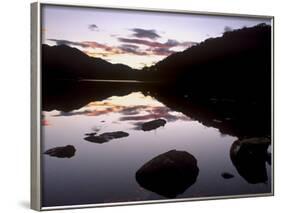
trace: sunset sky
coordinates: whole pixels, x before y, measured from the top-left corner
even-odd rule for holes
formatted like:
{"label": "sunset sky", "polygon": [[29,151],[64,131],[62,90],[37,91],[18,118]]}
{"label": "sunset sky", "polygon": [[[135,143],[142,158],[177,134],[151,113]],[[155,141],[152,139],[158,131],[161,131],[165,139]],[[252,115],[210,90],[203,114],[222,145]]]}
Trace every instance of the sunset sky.
{"label": "sunset sky", "polygon": [[244,27],[248,27],[263,23],[271,24],[269,19],[246,18],[231,17],[167,13],[117,10],[109,9],[102,9],[45,5],[42,10],[42,43],[52,45],[56,45],[65,44],[79,49],[90,56],[102,58],[112,63],[122,63],[130,66],[133,68],[141,68],[145,66],[149,66],[177,51],[181,51],[210,37],[216,37],[221,36],[223,32]]}

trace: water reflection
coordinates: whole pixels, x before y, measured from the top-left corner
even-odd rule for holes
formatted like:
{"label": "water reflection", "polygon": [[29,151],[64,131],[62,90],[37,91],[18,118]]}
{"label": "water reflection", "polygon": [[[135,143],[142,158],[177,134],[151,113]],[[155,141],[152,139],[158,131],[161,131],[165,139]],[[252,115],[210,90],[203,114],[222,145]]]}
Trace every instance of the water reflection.
{"label": "water reflection", "polygon": [[[142,200],[155,200],[167,198],[182,198],[247,194],[256,193],[267,193],[271,191],[271,173],[270,162],[271,156],[266,151],[270,143],[270,111],[267,104],[236,99],[192,97],[192,95],[173,93],[160,86],[125,84],[114,83],[110,84],[84,82],[72,84],[51,84],[53,88],[43,90],[43,130],[44,150],[52,150],[53,155],[44,155],[43,161],[44,189],[43,202],[44,206],[67,205]],[[79,152],[72,158],[66,161],[51,157],[70,142]],[[66,187],[70,188],[74,196],[63,193]],[[252,138],[256,138],[254,142],[244,141]],[[262,138],[267,138],[265,144]],[[74,168],[77,172],[73,173]]]}
{"label": "water reflection", "polygon": [[136,173],[136,179],[139,184],[144,188],[151,191],[168,198],[174,198],[178,195],[181,194],[188,188],[195,183],[198,175],[199,171],[196,158],[192,155],[185,151],[171,150],[156,157],[152,159],[148,162],[143,165]]}
{"label": "water reflection", "polygon": [[[208,127],[215,127],[223,134],[233,135],[240,138],[249,137],[261,137],[265,136],[270,137],[271,129],[271,105],[269,100],[261,100],[241,99],[238,97],[225,98],[213,97],[204,97],[192,96],[192,94],[183,94],[173,91],[173,88],[167,88],[166,85],[156,84],[152,85],[144,84],[125,83],[81,82],[53,82],[45,85],[43,89],[43,111],[59,110],[62,116],[66,116],[84,114],[96,116],[112,112],[121,112],[124,116],[120,117],[120,121],[133,120],[146,120],[162,118],[168,121],[182,119],[190,119],[197,120]],[[181,118],[172,114],[175,111],[185,114]],[[141,112],[149,112],[146,114]]]}
{"label": "water reflection", "polygon": [[101,101],[94,101],[90,102],[84,106],[79,109],[67,112],[61,111],[56,116],[70,116],[79,115],[96,116],[105,115],[111,113],[117,113],[121,115],[118,121],[135,121],[156,119],[163,118],[168,121],[175,121],[179,119],[185,120],[189,119],[182,114],[174,112],[163,104],[151,96],[145,95],[141,92],[133,92],[129,94],[124,96],[113,96],[108,98]]}

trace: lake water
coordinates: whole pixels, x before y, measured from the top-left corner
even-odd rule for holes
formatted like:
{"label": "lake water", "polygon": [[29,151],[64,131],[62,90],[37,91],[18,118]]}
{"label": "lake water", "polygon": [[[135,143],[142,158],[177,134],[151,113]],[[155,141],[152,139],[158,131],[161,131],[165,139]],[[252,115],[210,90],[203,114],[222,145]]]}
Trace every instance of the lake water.
{"label": "lake water", "polygon": [[[135,90],[123,95],[111,95],[107,97],[97,99],[89,97],[83,106],[75,107],[68,111],[63,110],[55,104],[43,110],[42,137],[43,142],[42,152],[52,148],[70,145],[74,146],[76,150],[74,155],[69,158],[61,158],[43,154],[42,158],[43,186],[43,206],[54,206],[84,204],[92,204],[133,201],[160,200],[170,198],[141,186],[136,179],[136,172],[144,165],[152,159],[171,150],[186,151],[196,159],[199,171],[194,183],[175,196],[175,198],[187,198],[213,196],[258,194],[271,192],[271,165],[267,162],[263,162],[266,174],[266,181],[252,181],[243,173],[239,172],[230,155],[231,147],[235,141],[239,139],[239,135],[231,134],[219,129],[224,123],[219,119],[212,119],[213,125],[208,125],[200,119],[193,116],[193,111],[183,114],[184,111],[169,107],[159,100],[152,94]],[[96,143],[85,140],[86,134],[91,133],[99,134],[117,131],[122,131],[128,133],[127,137],[113,139],[104,143]],[[164,119],[167,123],[163,126],[150,131],[143,131],[140,124],[156,119]],[[72,99],[80,98],[68,92],[69,99],[60,101],[66,105]],[[230,177],[222,177],[225,172]]]}

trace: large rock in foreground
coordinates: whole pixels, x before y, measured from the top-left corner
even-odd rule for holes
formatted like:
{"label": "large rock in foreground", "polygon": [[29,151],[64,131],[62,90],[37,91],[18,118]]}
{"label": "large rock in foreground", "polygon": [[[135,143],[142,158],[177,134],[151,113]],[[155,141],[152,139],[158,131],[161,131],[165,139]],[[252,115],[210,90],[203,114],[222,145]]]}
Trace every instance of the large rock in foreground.
{"label": "large rock in foreground", "polygon": [[263,183],[267,182],[268,178],[266,168],[266,163],[269,158],[268,148],[270,144],[270,140],[267,138],[250,138],[248,139],[238,140],[233,143],[231,147],[230,154],[231,159],[239,174],[248,182],[254,184],[259,183]]}
{"label": "large rock in foreground", "polygon": [[109,132],[103,133],[99,135],[96,135],[96,133],[85,134],[88,135],[88,136],[83,139],[86,140],[90,142],[99,143],[104,143],[110,141],[110,140],[124,137],[128,137],[129,135],[128,133],[121,131],[118,131],[114,132]]}
{"label": "large rock in foreground", "polygon": [[71,145],[66,145],[68,146],[60,147],[56,147],[48,150],[43,153],[54,157],[63,158],[70,158],[74,156],[76,151],[75,147]]}
{"label": "large rock in foreground", "polygon": [[178,195],[181,194],[188,188],[195,183],[198,175],[199,171],[196,158],[187,152],[181,151],[171,150],[156,157],[151,160],[142,166],[136,173],[136,179],[139,184],[144,188],[151,191],[168,198],[174,198]]}
{"label": "large rock in foreground", "polygon": [[154,120],[151,121],[147,122],[146,122],[142,124],[141,129],[144,131],[148,131],[159,128],[159,127],[164,126],[165,126],[166,122],[164,119],[158,119]]}

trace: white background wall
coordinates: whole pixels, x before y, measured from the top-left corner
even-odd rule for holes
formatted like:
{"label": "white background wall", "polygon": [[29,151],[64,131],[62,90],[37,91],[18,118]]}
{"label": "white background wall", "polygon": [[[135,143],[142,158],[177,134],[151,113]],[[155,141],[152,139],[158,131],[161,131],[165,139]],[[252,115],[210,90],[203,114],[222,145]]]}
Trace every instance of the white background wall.
{"label": "white background wall", "polygon": [[[16,0],[2,0],[0,10],[0,102],[0,212],[30,212],[29,206],[30,154],[30,43],[30,1]],[[280,161],[281,157],[280,142],[281,144],[280,114],[278,109],[281,107],[280,98],[281,76],[280,71],[280,29],[281,31],[280,20],[281,8],[278,0],[98,0],[92,1],[81,0],[72,2],[86,3],[100,5],[143,7],[177,9],[184,9],[189,10],[253,14],[268,15],[275,15],[275,83],[276,81],[275,100],[275,175],[276,179],[275,186],[275,197],[234,199],[227,200],[190,202],[116,207],[110,207],[93,209],[68,210],[64,212],[90,212],[95,211],[99,213],[107,213],[113,211],[117,213],[132,212],[195,212],[225,212],[229,213],[236,212],[276,212],[281,203],[280,186]],[[60,2],[71,2],[68,0],[57,0]]]}

